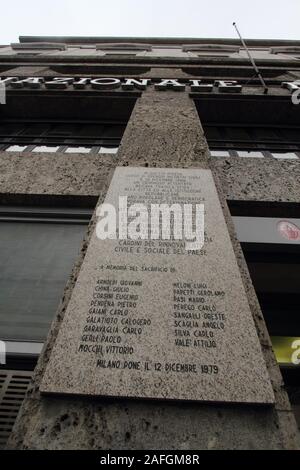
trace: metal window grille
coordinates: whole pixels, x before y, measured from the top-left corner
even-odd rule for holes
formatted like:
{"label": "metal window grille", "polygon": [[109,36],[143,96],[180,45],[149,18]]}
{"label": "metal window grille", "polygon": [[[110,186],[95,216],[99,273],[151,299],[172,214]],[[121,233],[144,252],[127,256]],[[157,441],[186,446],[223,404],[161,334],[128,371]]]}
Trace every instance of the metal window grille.
{"label": "metal window grille", "polygon": [[21,405],[28,389],[33,375],[33,371],[5,370],[0,370],[0,449],[3,449],[12,430]]}

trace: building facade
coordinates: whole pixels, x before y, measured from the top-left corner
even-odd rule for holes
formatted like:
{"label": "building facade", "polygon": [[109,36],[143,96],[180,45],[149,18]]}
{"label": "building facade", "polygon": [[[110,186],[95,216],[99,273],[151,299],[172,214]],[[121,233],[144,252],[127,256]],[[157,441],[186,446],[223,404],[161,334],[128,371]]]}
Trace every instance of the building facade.
{"label": "building facade", "polygon": [[[264,89],[239,41],[226,39],[173,39],[77,37],[21,37],[19,43],[0,47],[0,74],[3,93],[0,108],[0,220],[1,259],[0,341],[7,354],[0,367],[0,446],[16,449],[299,449],[300,397],[300,112],[297,93],[300,88],[300,41],[246,41],[267,85]],[[39,387],[71,297],[96,223],[95,209],[104,199],[116,167],[209,169],[212,173],[275,397],[274,406],[189,402],[150,401],[103,397],[95,399],[43,396]]]}

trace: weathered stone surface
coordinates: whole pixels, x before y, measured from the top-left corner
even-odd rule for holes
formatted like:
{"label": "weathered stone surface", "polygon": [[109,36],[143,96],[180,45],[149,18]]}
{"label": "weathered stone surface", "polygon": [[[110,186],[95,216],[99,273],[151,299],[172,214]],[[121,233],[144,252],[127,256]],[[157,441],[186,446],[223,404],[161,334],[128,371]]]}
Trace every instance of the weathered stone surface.
{"label": "weathered stone surface", "polygon": [[[155,162],[158,167],[180,164],[184,166],[201,163],[203,167],[207,166],[207,159],[209,155],[207,147],[203,145],[205,137],[194,104],[186,106],[187,97],[185,93],[176,93],[167,91],[160,93],[147,90],[142,96],[142,106],[135,106],[131,118],[131,127],[130,132],[125,132],[123,137],[121,146],[118,153],[120,165],[128,165],[133,166],[133,162],[143,161],[148,162],[149,166],[154,166],[151,162]],[[132,139],[133,133],[135,136],[134,145]],[[166,135],[166,125],[169,129]],[[127,148],[132,148],[129,154]]]}
{"label": "weathered stone surface", "polygon": [[42,392],[53,393],[210,401],[256,403],[274,403],[274,397],[243,286],[210,170],[147,169],[131,168],[117,168],[105,201],[117,208],[119,196],[127,196],[129,203],[204,204],[206,240],[202,250],[186,251],[184,240],[135,240],[99,240],[94,232],[41,387]]}
{"label": "weathered stone surface", "polygon": [[111,169],[116,165],[117,159],[117,155],[103,154],[99,155],[85,154],[74,154],[56,153],[53,159],[53,154],[39,153],[0,152],[0,184],[2,193],[22,194],[48,194],[57,195],[62,194],[66,195],[70,194],[83,195],[99,195],[102,190]]}
{"label": "weathered stone surface", "polygon": [[273,158],[256,159],[248,158],[231,157],[229,158],[211,158],[211,167],[214,173],[219,175],[220,180],[222,180],[222,189],[226,198],[230,200],[265,201],[288,202],[298,202],[300,197],[300,160],[280,161]]}

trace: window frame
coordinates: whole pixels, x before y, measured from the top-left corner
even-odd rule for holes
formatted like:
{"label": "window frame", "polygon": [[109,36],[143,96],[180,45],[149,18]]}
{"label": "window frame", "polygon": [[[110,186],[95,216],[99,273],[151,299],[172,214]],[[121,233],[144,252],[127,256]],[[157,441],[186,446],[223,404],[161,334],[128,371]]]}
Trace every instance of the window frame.
{"label": "window frame", "polygon": [[[27,205],[21,206],[0,204],[0,222],[16,222],[58,224],[69,224],[84,225],[88,226],[94,210],[90,203],[87,207],[73,207],[63,206],[59,204],[55,207],[35,205]],[[22,360],[36,361],[42,350],[44,343],[33,339],[29,341],[22,340],[4,340],[7,348],[7,352],[8,362]]]}

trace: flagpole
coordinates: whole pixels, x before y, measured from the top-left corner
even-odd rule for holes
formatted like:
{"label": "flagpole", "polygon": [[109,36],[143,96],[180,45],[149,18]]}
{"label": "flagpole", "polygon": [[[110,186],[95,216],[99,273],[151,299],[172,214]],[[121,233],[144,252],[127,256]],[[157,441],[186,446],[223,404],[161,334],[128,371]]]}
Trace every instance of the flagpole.
{"label": "flagpole", "polygon": [[268,88],[255,62],[250,53],[249,49],[248,49],[244,40],[241,35],[235,22],[234,21],[233,25],[235,28],[239,37],[251,63],[264,89],[264,94],[267,94],[268,92]]}

